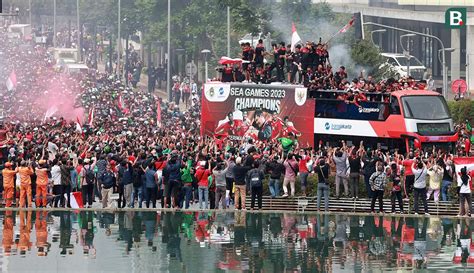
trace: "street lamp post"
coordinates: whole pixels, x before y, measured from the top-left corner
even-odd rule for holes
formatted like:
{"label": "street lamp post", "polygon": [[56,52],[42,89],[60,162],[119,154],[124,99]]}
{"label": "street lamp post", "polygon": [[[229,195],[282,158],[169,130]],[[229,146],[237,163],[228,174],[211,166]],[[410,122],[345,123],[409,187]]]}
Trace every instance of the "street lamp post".
{"label": "street lamp post", "polygon": [[29,6],[29,23],[31,27],[32,21],[32,9],[31,0],[29,0],[28,4]]}
{"label": "street lamp post", "polygon": [[439,42],[441,47],[443,72],[443,96],[445,96],[446,98],[448,86],[447,78],[446,61],[445,49],[444,44],[441,39],[437,37],[432,35],[414,31],[395,27],[377,23],[370,22],[366,22],[362,24],[365,25],[371,25],[394,30],[415,34],[421,36],[428,37],[434,39]]}
{"label": "street lamp post", "polygon": [[208,57],[211,51],[207,49],[202,50],[201,52],[203,55],[205,62],[205,77],[204,82],[205,84],[208,80]]}
{"label": "street lamp post", "polygon": [[[455,48],[445,48],[443,49],[439,49],[438,52],[438,61],[440,61],[440,52],[442,56],[443,55],[446,53],[451,53],[455,51]],[[449,67],[445,66],[443,68],[443,73],[446,73],[446,77],[447,79],[448,72],[448,68]],[[446,90],[446,94],[447,96],[447,92]],[[445,94],[443,91],[443,95]]]}
{"label": "street lamp post", "polygon": [[167,46],[167,75],[166,84],[168,96],[168,100],[171,101],[172,96],[171,89],[171,85],[170,78],[171,80],[170,73],[170,61],[171,41],[171,2],[172,1],[168,0],[168,22],[167,29],[168,33]]}
{"label": "street lamp post", "polygon": [[405,37],[407,37],[407,45],[406,52],[404,52],[404,54],[407,58],[407,75],[409,78],[410,74],[410,61],[411,57],[410,52],[410,37],[414,37],[415,35],[416,34],[408,33],[410,34],[405,34],[400,36],[400,44],[402,45],[402,49],[403,47],[402,39]]}
{"label": "street lamp post", "polygon": [[57,38],[56,35],[56,15],[57,17],[56,10],[56,0],[54,0],[53,3],[53,46],[56,48],[57,43],[56,38]]}
{"label": "street lamp post", "polygon": [[82,56],[81,58],[82,52],[81,40],[82,34],[82,29],[80,23],[80,0],[76,0],[76,11],[77,19],[76,17],[77,23],[77,47],[78,57],[78,61],[82,61]]}
{"label": "street lamp post", "polygon": [[227,56],[230,57],[230,7],[228,4],[227,9]]}
{"label": "street lamp post", "polygon": [[121,50],[122,52],[121,43],[121,0],[118,0],[118,27],[117,46],[117,63],[116,70],[119,80],[121,77],[121,71],[120,67],[121,59]]}
{"label": "street lamp post", "polygon": [[376,29],[378,30],[374,30],[370,32],[370,35],[372,43],[377,46],[375,42],[374,43],[373,34],[376,33],[385,33],[386,31],[386,29]]}

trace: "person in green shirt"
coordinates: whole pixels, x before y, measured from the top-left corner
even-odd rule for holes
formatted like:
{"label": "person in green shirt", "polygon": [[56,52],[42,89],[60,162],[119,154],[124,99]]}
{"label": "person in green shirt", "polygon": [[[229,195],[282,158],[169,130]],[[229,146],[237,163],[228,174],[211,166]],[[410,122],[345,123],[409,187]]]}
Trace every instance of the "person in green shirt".
{"label": "person in green shirt", "polygon": [[192,164],[192,160],[188,160],[186,163],[186,167],[181,169],[181,179],[183,183],[183,187],[185,195],[185,209],[189,208],[190,201],[192,197],[193,186],[192,185],[193,180],[191,172],[192,172],[192,167],[191,169]]}
{"label": "person in green shirt", "polygon": [[284,157],[294,150],[298,148],[298,143],[294,134],[292,133],[291,133],[286,137],[278,138],[277,140],[281,143]]}

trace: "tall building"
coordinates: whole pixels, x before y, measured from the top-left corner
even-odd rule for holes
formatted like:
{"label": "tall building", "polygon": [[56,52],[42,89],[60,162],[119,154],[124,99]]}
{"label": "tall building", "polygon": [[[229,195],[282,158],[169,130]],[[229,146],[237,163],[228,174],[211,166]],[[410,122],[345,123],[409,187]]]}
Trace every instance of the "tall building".
{"label": "tall building", "polygon": [[[352,13],[361,12],[364,23],[371,22],[414,31],[435,36],[441,40],[445,48],[454,48],[454,52],[446,52],[446,61],[449,81],[461,78],[466,80],[470,90],[474,92],[474,0],[331,0],[326,2],[331,4],[335,12],[346,13]],[[440,55],[441,43],[435,39],[416,35],[410,38],[411,42],[410,54],[416,57],[425,65],[435,78],[442,79],[442,65]],[[403,51],[400,41],[400,36],[407,33],[386,28],[386,32],[372,32],[374,42],[381,47],[382,51],[392,53],[402,53]],[[445,25],[445,14],[448,9],[455,7],[462,7],[467,9],[467,23],[461,28],[453,29]],[[383,28],[365,25],[366,38],[373,30]]]}

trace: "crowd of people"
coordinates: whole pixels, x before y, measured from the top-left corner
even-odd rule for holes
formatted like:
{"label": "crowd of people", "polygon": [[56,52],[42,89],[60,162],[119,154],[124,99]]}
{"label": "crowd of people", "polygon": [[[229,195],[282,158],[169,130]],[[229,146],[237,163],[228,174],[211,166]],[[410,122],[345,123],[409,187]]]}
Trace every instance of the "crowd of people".
{"label": "crowd of people", "polygon": [[285,42],[273,44],[270,50],[265,49],[263,40],[259,40],[255,48],[249,43],[241,43],[242,52],[240,56],[243,62],[230,63],[218,68],[223,82],[250,82],[267,84],[273,82],[279,82],[304,85],[311,92],[334,90],[373,94],[378,93],[389,93],[395,91],[408,89],[413,90],[424,90],[428,88],[433,89],[433,80],[429,76],[425,79],[416,80],[410,76],[397,79],[393,78],[377,81],[370,75],[365,75],[361,72],[359,77],[350,80],[345,67],[341,66],[335,70],[330,63],[327,43],[307,41],[305,45],[297,44],[293,51],[290,43],[285,46]]}
{"label": "crowd of people", "polygon": [[[19,42],[3,40],[1,44],[6,66],[1,67],[4,77],[12,71],[16,72],[18,83],[11,96],[6,96],[2,104],[5,120],[0,131],[3,196],[6,206],[32,207],[33,199],[38,207],[71,205],[71,192],[81,191],[84,206],[90,207],[98,199],[104,207],[112,207],[112,193],[119,192],[117,207],[157,207],[157,200],[161,200],[161,207],[188,208],[196,202],[201,209],[225,209],[232,206],[237,209],[246,209],[246,196],[251,193],[251,209],[262,209],[262,194],[269,190],[272,197],[293,198],[297,193],[304,196],[312,192],[307,183],[309,177],[317,176],[317,196],[318,210],[324,196],[324,209],[327,210],[330,189],[335,186],[335,195],[338,199],[344,186],[345,197],[359,198],[359,181],[363,178],[367,195],[372,201],[372,212],[377,198],[382,203],[385,190],[390,191],[393,213],[397,200],[402,213],[404,199],[413,196],[415,200],[415,213],[419,213],[418,201],[423,201],[425,214],[429,212],[426,201],[434,191],[435,201],[448,199],[448,189],[459,174],[463,183],[458,185],[462,202],[470,200],[470,181],[473,173],[455,173],[452,161],[453,155],[435,148],[429,153],[413,150],[404,155],[371,150],[363,145],[348,147],[344,141],[339,146],[311,148],[299,144],[295,134],[269,142],[255,141],[251,139],[235,140],[200,137],[200,101],[197,84],[187,79],[174,78],[173,102],[164,102],[149,90],[126,85],[114,74],[91,71],[86,77],[79,79],[53,71],[49,54],[40,46],[28,47]],[[328,57],[321,59],[316,66],[329,67]],[[186,111],[178,108],[181,97],[186,104]],[[320,44],[315,47],[322,54],[326,48]],[[256,54],[251,58],[261,63],[261,56]],[[277,49],[283,53],[286,47],[282,43]],[[344,79],[343,67],[336,75]],[[471,208],[459,212],[468,215]],[[280,78],[282,67],[277,67]],[[312,51],[311,44],[305,50]],[[246,44],[244,50],[251,51]]]}

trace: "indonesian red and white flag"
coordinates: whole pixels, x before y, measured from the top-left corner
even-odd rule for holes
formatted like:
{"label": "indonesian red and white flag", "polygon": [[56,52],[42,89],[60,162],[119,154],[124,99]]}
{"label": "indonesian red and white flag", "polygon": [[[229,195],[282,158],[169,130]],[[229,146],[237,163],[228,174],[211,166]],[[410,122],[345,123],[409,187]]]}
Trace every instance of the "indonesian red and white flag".
{"label": "indonesian red and white flag", "polygon": [[[70,194],[70,198],[72,198],[68,201],[70,201],[71,208],[75,209],[82,208],[83,208],[82,193],[80,192],[73,192]],[[65,193],[63,198],[67,199],[67,193],[66,195]]]}
{"label": "indonesian red and white flag", "polygon": [[161,104],[159,100],[157,103],[156,118],[158,127],[161,127]]}
{"label": "indonesian red and white flag", "polygon": [[17,80],[16,75],[14,70],[13,70],[8,78],[6,82],[6,86],[8,91],[12,91],[12,90],[16,89],[17,84]]}
{"label": "indonesian red and white flag", "polygon": [[340,29],[338,33],[344,33],[348,31],[353,25],[355,21],[355,17],[352,17],[350,21],[342,28]]}
{"label": "indonesian red and white flag", "polygon": [[473,183],[472,179],[474,179],[474,157],[457,157],[453,159],[453,162],[455,166],[455,171],[457,175],[457,185],[460,185],[462,182],[460,174],[462,168],[466,166],[467,174],[471,176],[471,181],[468,182]]}
{"label": "indonesian red and white flag", "polygon": [[292,30],[291,47],[291,51],[294,52],[295,52],[295,48],[298,43],[302,41],[296,30],[296,28],[294,22],[292,22]]}
{"label": "indonesian red and white flag", "polygon": [[130,109],[126,108],[125,104],[121,95],[119,95],[118,98],[118,104],[117,102],[118,108],[123,112],[121,113],[128,114]]}
{"label": "indonesian red and white flag", "polygon": [[93,107],[89,110],[88,121],[88,125],[91,127],[93,127],[94,115],[94,109]]}

